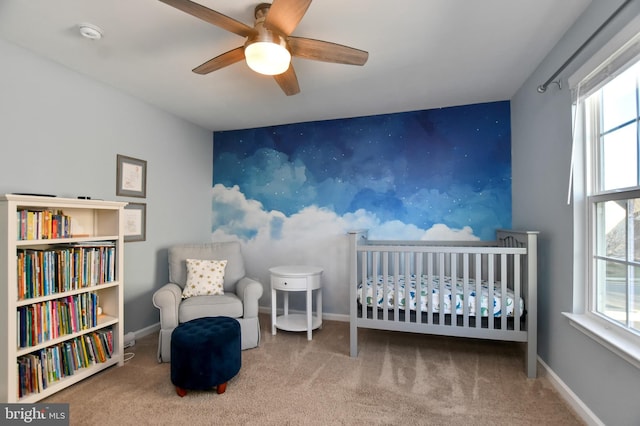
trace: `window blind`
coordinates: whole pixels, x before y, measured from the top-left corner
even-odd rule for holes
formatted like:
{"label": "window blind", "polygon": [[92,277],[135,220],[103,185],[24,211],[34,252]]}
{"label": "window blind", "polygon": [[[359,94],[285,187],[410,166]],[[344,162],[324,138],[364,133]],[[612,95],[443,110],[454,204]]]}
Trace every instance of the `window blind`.
{"label": "window blind", "polygon": [[575,85],[571,87],[574,102],[587,97],[604,85],[626,70],[630,66],[634,64],[640,57],[640,32],[630,40],[593,71]]}

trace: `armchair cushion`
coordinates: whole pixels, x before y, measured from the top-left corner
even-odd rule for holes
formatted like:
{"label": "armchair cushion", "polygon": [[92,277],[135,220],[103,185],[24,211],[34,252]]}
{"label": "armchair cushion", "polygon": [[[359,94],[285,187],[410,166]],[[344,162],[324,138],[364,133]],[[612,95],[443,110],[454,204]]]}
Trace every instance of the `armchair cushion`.
{"label": "armchair cushion", "polygon": [[187,281],[182,294],[183,300],[192,296],[209,295],[220,295],[224,294],[223,284],[224,280],[225,268],[227,264],[227,260],[212,260],[186,259],[187,277]]}
{"label": "armchair cushion", "polygon": [[179,323],[183,323],[200,317],[221,316],[225,316],[233,318],[239,318],[243,316],[243,305],[241,300],[234,293],[227,293],[221,296],[198,296],[185,299],[180,303],[178,315]]}

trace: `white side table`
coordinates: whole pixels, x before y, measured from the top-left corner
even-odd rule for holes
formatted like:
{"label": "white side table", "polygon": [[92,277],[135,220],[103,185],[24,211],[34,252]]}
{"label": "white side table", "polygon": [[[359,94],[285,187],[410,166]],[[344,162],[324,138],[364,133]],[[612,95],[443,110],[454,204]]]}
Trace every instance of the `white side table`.
{"label": "white side table", "polygon": [[[272,334],[276,335],[276,328],[289,331],[307,331],[307,339],[312,341],[312,330],[322,326],[322,299],[321,282],[322,268],[314,266],[291,265],[289,266],[278,266],[270,268],[271,278],[272,327]],[[293,291],[306,291],[306,315],[300,314],[289,314],[289,293]],[[284,315],[276,316],[277,296],[277,290],[284,291]],[[317,290],[316,301],[316,316],[312,315],[312,292]]]}

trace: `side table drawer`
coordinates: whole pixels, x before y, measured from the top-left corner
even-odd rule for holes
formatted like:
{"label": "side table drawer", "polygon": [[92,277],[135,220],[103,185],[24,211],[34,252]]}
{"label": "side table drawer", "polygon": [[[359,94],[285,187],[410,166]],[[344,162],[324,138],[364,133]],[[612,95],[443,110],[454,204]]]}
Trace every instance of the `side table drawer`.
{"label": "side table drawer", "polygon": [[271,276],[271,282],[272,288],[280,290],[307,290],[307,281],[306,277],[285,277]]}

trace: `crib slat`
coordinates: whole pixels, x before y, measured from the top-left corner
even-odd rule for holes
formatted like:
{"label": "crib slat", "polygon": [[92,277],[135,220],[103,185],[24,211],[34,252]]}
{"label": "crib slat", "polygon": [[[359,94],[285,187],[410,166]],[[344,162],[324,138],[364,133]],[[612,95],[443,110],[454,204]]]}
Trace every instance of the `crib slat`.
{"label": "crib slat", "polygon": [[404,255],[405,264],[404,267],[405,283],[404,292],[404,310],[405,308],[404,322],[410,322],[410,276],[409,278],[411,268],[410,263],[410,252],[405,252]]}
{"label": "crib slat", "polygon": [[514,331],[520,331],[521,324],[520,320],[522,313],[520,308],[521,292],[522,292],[521,285],[520,255],[516,254],[517,255],[513,255],[513,269],[514,291],[514,304],[515,302],[514,311]]}
{"label": "crib slat", "polygon": [[[370,269],[371,271],[371,265],[374,254],[372,253],[368,253],[364,265],[365,263],[366,273],[366,277],[372,276],[372,280],[374,278],[373,277],[369,271]],[[369,306],[369,302],[368,299],[363,299],[363,305],[365,309]],[[363,317],[368,318],[368,311],[367,311],[363,313]],[[368,293],[368,288],[367,291]]]}
{"label": "crib slat", "polygon": [[494,313],[494,306],[495,300],[494,296],[495,266],[495,255],[488,255],[487,275],[487,314],[488,328],[493,330],[494,326],[494,322],[495,318]]}
{"label": "crib slat", "polygon": [[433,305],[434,307],[433,298],[433,288],[434,266],[433,253],[426,253],[427,259],[427,321],[430,325],[434,323],[434,312]]}
{"label": "crib slat", "polygon": [[380,252],[377,251],[372,253],[372,275],[373,279],[372,294],[372,299],[371,303],[372,309],[372,318],[377,319],[377,309],[378,293],[377,286],[379,274],[379,256]]}
{"label": "crib slat", "polygon": [[508,279],[507,274],[507,254],[501,254],[500,261],[501,271],[500,275],[501,291],[501,329],[506,331],[507,327],[507,283]]}
{"label": "crib slat", "polygon": [[383,285],[382,304],[383,308],[382,312],[384,321],[388,320],[389,305],[388,294],[388,279],[389,275],[388,264],[388,253],[390,253],[386,251],[379,254],[382,256],[382,263]]}
{"label": "crib slat", "polygon": [[368,278],[367,268],[368,252],[364,251],[360,253],[361,260],[360,261],[361,270],[360,274],[362,282],[361,293],[361,303],[362,311],[360,314],[360,318],[367,318],[367,302],[366,298],[367,292],[367,276]]}
{"label": "crib slat", "polygon": [[416,314],[416,323],[422,323],[422,289],[423,285],[422,280],[422,259],[420,253],[415,253],[415,257],[414,259],[415,265],[416,287],[416,306],[415,310]]}
{"label": "crib slat", "polygon": [[457,281],[458,277],[457,264],[457,254],[450,254],[450,262],[451,290],[451,300],[450,304],[451,318],[451,326],[457,326]]}
{"label": "crib slat", "polygon": [[399,261],[400,253],[394,251],[393,260],[394,282],[394,296],[393,294],[394,302],[394,321],[399,321],[399,307],[400,301],[399,278],[400,274],[399,267]]}
{"label": "crib slat", "polygon": [[475,256],[475,303],[476,307],[475,312],[475,328],[481,328],[481,288],[482,266],[482,256],[479,252]]}
{"label": "crib slat", "polygon": [[469,291],[468,287],[469,283],[469,254],[464,252],[463,257],[463,293],[462,291],[463,299],[462,303],[463,317],[463,327],[468,329],[469,325]]}
{"label": "crib slat", "polygon": [[443,325],[445,316],[444,301],[445,277],[445,253],[440,252],[442,253],[438,253],[439,257],[439,315],[438,320],[439,318],[438,324]]}

